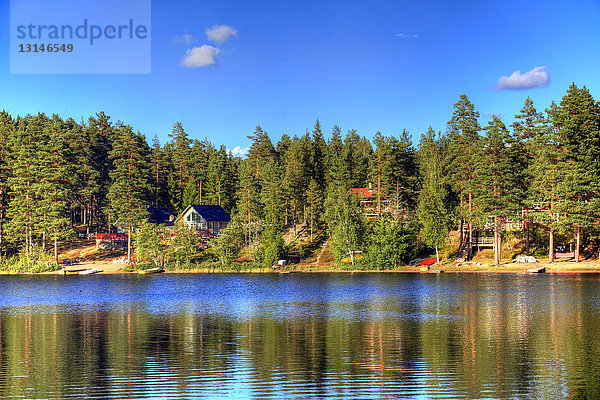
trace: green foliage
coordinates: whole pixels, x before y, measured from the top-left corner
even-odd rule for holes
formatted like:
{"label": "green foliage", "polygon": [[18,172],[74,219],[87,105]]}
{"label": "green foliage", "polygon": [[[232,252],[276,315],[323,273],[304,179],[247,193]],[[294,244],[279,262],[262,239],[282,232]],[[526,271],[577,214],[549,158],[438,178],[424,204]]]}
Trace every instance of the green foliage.
{"label": "green foliage", "polygon": [[369,234],[369,243],[367,249],[367,259],[369,264],[379,269],[395,268],[401,265],[406,265],[411,258],[416,254],[416,224],[407,222],[401,219],[393,219],[387,215],[378,219],[374,224]]}
{"label": "green foliage", "polygon": [[479,117],[479,112],[475,111],[474,105],[470,102],[466,95],[461,95],[459,100],[454,106],[454,112],[451,119],[448,123],[448,133],[450,141],[447,150],[445,162],[447,166],[447,183],[458,195],[459,199],[461,219],[472,221],[473,215],[474,179],[477,158],[476,156],[480,143],[480,137],[479,133],[481,128],[477,120]]}
{"label": "green foliage", "polygon": [[42,248],[38,246],[35,246],[27,251],[23,250],[17,255],[7,258],[0,258],[0,271],[4,271],[12,273],[38,273],[58,270],[59,266],[48,253],[44,252]]}
{"label": "green foliage", "polygon": [[197,234],[186,226],[181,221],[175,225],[175,235],[171,239],[171,243],[167,252],[168,259],[174,261],[173,269],[170,264],[167,268],[176,270],[190,268],[195,255],[198,251],[198,247],[200,243],[200,240]]}
{"label": "green foliage", "polygon": [[420,144],[420,157],[421,173],[423,177],[423,186],[419,195],[418,201],[417,216],[421,226],[420,231],[420,236],[427,246],[437,249],[443,246],[447,239],[450,225],[450,214],[447,201],[448,194],[442,180],[442,167],[441,138],[436,140],[435,131],[430,127],[428,132],[422,136]]}
{"label": "green foliage", "polygon": [[134,236],[135,240],[136,252],[139,260],[143,262],[150,261],[154,266],[163,267],[166,265],[167,259],[167,252],[170,242],[169,233],[164,226],[146,222],[143,222],[137,229]]}
{"label": "green foliage", "polygon": [[346,192],[343,188],[339,189],[331,193],[326,200],[326,217],[329,222],[329,231],[331,244],[336,262],[340,262],[344,258],[349,257],[354,266],[356,256],[364,251],[367,222],[361,212],[358,203],[358,199],[354,194]]}
{"label": "green foliage", "polygon": [[222,231],[220,236],[219,236],[212,241],[212,247],[219,259],[222,266],[230,265],[240,254],[244,246],[244,233],[242,228],[242,224],[237,215],[235,215],[228,224],[227,228]]}
{"label": "green foliage", "polygon": [[110,174],[112,181],[108,195],[109,204],[112,218],[121,226],[125,227],[138,225],[147,219],[148,200],[150,187],[149,182],[149,148],[142,135],[134,134],[130,126],[121,126],[118,130],[110,156],[115,168]]}
{"label": "green foliage", "polygon": [[285,256],[285,245],[280,231],[269,225],[263,232],[260,245],[257,249],[259,262],[265,267],[269,267],[277,263],[278,260]]}

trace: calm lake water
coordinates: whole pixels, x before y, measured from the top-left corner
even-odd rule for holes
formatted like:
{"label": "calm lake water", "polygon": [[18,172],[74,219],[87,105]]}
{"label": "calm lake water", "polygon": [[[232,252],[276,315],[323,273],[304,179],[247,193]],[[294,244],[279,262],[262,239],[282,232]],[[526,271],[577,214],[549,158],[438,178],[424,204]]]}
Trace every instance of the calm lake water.
{"label": "calm lake water", "polygon": [[65,276],[0,276],[0,398],[86,398],[109,399],[132,398],[369,398],[600,398],[600,274],[565,275],[473,274],[273,274],[165,275]]}

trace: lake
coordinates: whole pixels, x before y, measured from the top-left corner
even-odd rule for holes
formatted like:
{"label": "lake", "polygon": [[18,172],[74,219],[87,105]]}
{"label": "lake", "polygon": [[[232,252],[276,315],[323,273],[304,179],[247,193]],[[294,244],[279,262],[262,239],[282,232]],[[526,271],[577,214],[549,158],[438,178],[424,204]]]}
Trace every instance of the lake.
{"label": "lake", "polygon": [[400,398],[600,398],[600,274],[482,274],[331,273],[323,274],[196,274],[61,276],[0,276],[0,398],[82,398],[105,399],[140,398]]}

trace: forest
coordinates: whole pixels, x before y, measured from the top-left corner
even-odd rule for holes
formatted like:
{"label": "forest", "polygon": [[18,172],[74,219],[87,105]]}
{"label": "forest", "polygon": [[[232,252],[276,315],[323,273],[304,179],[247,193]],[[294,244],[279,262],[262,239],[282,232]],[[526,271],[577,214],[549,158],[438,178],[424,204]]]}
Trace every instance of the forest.
{"label": "forest", "polygon": [[[326,140],[318,119],[311,130],[300,136],[283,134],[275,144],[259,125],[248,137],[252,142],[246,157],[234,157],[226,148],[188,134],[178,121],[164,144],[155,137],[150,145],[145,135],[101,112],[85,121],[42,114],[12,117],[7,111],[0,112],[0,265],[22,265],[22,270],[33,271],[57,266],[59,250],[70,244],[76,232],[114,232],[117,225],[128,232],[138,258],[152,259],[152,254],[173,252],[170,262],[188,266],[201,261],[229,265],[241,258],[266,267],[295,253],[302,258],[324,246],[328,248],[338,265],[369,269],[397,268],[420,255],[438,254],[443,249],[446,257],[473,258],[476,237],[493,237],[494,265],[502,263],[502,240],[510,235],[531,241],[532,251],[553,260],[556,246],[572,246],[576,257],[596,257],[600,242],[600,105],[586,88],[572,84],[558,103],[553,101],[545,111],[538,111],[529,97],[509,127],[494,115],[482,127],[479,112],[464,94],[456,102],[445,132],[436,132],[430,127],[415,144],[405,129],[396,137],[375,133],[371,141],[353,129],[344,133],[335,125]],[[233,217],[226,230],[211,242],[211,247],[200,251],[193,235],[183,232],[170,241],[161,228],[147,224],[149,207],[166,208],[177,215],[189,204],[220,204]],[[350,189],[369,188],[373,197],[366,211],[365,200]],[[308,245],[293,242],[300,230],[308,237]],[[457,232],[458,239],[449,247],[450,231]],[[522,227],[509,232],[508,224]]]}

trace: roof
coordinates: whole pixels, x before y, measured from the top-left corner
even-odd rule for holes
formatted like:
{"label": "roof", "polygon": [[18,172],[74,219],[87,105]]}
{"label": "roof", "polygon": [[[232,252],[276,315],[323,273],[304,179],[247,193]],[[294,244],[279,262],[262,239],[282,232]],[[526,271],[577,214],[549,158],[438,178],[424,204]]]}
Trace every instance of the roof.
{"label": "roof", "polygon": [[[351,188],[350,191],[351,192],[357,195],[359,198],[374,199],[377,194],[377,189],[375,188],[371,189],[365,188]],[[381,188],[382,194],[385,190],[386,189],[382,188]]]}
{"label": "roof", "polygon": [[147,210],[150,215],[148,220],[150,223],[170,225],[173,225],[173,223],[170,219],[173,214],[168,210],[164,208],[156,208],[152,207]]}
{"label": "roof", "polygon": [[359,196],[368,197],[373,197],[373,190],[371,190],[367,188],[352,188],[349,190]]}
{"label": "roof", "polygon": [[216,221],[229,222],[231,218],[227,212],[219,205],[196,205],[192,204],[187,207],[182,214],[182,215],[187,213],[189,208],[191,208],[203,217],[207,221]]}

